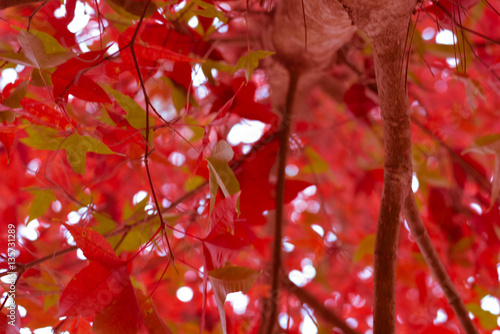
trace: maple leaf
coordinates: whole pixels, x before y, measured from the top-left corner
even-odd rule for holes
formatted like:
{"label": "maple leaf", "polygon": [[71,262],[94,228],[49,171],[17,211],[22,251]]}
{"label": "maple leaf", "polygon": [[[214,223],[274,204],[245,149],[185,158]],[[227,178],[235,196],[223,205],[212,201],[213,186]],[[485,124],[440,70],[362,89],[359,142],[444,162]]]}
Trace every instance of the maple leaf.
{"label": "maple leaf", "polygon": [[[66,0],[18,5],[32,0],[5,0],[0,23],[0,153],[6,157],[0,160],[0,239],[2,280],[8,283],[10,253],[17,266],[16,302],[25,309],[16,310],[14,326],[9,325],[8,301],[0,313],[0,332],[53,326],[54,331],[76,333],[138,333],[265,332],[266,298],[269,294],[268,274],[249,290],[273,256],[271,242],[282,247],[281,269],[290,279],[272,294],[277,297],[275,326],[287,333],[305,331],[312,317],[320,332],[379,332],[377,316],[396,307],[398,333],[455,333],[459,325],[467,321],[479,331],[493,331],[497,318],[485,307],[487,299],[496,303],[500,227],[498,162],[499,48],[498,12],[490,2],[444,0],[415,7],[418,24],[410,29],[411,43],[402,51],[411,9],[393,16],[395,6],[366,2],[367,7],[349,0],[354,26],[343,8],[322,0],[309,0],[303,9],[299,1],[147,1],[125,0],[89,1]],[[408,138],[410,120],[414,174],[419,184],[414,208],[405,201],[407,228],[401,228],[396,255],[385,257],[374,250],[376,221],[379,209],[384,160],[389,169],[403,139],[391,143],[391,138]],[[282,240],[273,239],[279,123],[290,62],[301,74],[293,110],[288,171],[299,172],[285,181]],[[239,129],[240,118],[262,122],[266,132],[258,143],[233,146],[227,143]],[[451,286],[444,284],[427,246],[434,245],[452,282],[461,293],[450,298],[468,307],[456,316],[437,287],[441,283],[448,299]],[[397,259],[397,281],[382,299],[372,284],[392,281],[372,260],[380,255],[378,260]],[[393,31],[382,40],[377,34],[385,20],[371,20],[365,9],[373,5],[389,18]],[[420,209],[428,233],[413,233]],[[397,294],[396,304],[381,310],[376,302]],[[393,119],[387,109],[400,105],[410,108]],[[162,117],[147,116],[145,102]],[[234,295],[230,306],[224,302],[236,290],[247,294]],[[435,324],[436,311],[448,321]],[[408,87],[390,79],[404,79],[407,72]],[[207,81],[198,86],[201,70]],[[306,303],[309,317],[299,310]],[[144,140],[148,124],[150,143]],[[167,251],[166,237],[173,247]]]}
{"label": "maple leaf", "polygon": [[0,141],[3,145],[7,153],[8,158],[10,158],[11,150],[18,130],[17,127],[13,126],[0,126]]}
{"label": "maple leaf", "polygon": [[216,145],[209,158],[207,158],[207,163],[209,170],[210,203],[210,212],[212,211],[215,204],[215,200],[219,187],[226,198],[237,193],[240,189],[238,181],[235,177],[233,172],[227,163],[233,158],[234,153],[230,145],[224,141],[219,141]]}
{"label": "maple leaf", "polygon": [[257,278],[259,272],[249,268],[232,266],[226,266],[224,267],[210,271],[209,276],[210,281],[213,287],[219,311],[223,333],[227,334],[226,324],[226,320],[224,304],[227,296],[230,293],[242,291],[244,293],[248,292]]}
{"label": "maple leaf", "polygon": [[72,235],[75,242],[82,251],[87,259],[91,261],[95,261],[100,263],[108,268],[115,268],[123,265],[123,262],[117,257],[113,248],[109,243],[102,235],[95,231],[81,227],[64,224],[64,225]]}
{"label": "maple leaf", "polygon": [[500,196],[500,134],[490,134],[477,139],[474,145],[462,153],[473,152],[484,154],[494,154],[495,158],[494,175],[492,185],[490,205],[489,210],[493,207],[494,204]]}
{"label": "maple leaf", "polygon": [[232,69],[232,74],[241,69],[245,69],[246,80],[249,81],[252,76],[255,69],[258,65],[260,60],[270,56],[275,53],[271,51],[257,50],[259,51],[249,51],[247,55],[241,57],[238,61],[237,65]]}
{"label": "maple leaf", "polygon": [[[275,208],[275,184],[270,181],[270,175],[271,169],[276,160],[279,144],[276,138],[263,148],[257,151],[251,161],[246,160],[235,173],[240,185],[243,190],[240,197],[240,206],[241,214],[240,218],[254,225],[262,225],[266,223],[266,220],[262,213],[267,210],[271,210]],[[298,192],[312,185],[308,182],[299,180],[285,180],[285,203],[289,203],[297,196]],[[262,138],[266,138],[270,134],[264,134]]]}
{"label": "maple leaf", "polygon": [[46,126],[48,126],[63,130],[65,130],[69,127],[77,125],[73,122],[72,122],[67,118],[59,111],[44,104],[29,98],[25,98],[20,101],[21,105],[27,113],[24,117],[34,123]]}
{"label": "maple leaf", "polygon": [[31,147],[48,150],[56,150],[61,149],[65,150],[68,161],[75,172],[80,174],[84,174],[86,161],[86,153],[91,152],[102,154],[112,154],[116,153],[112,151],[100,141],[90,136],[82,136],[77,133],[74,133],[65,138],[57,136],[57,132],[52,129],[39,126],[26,128],[26,131],[29,136],[20,140]]}
{"label": "maple leaf", "polygon": [[111,102],[105,91],[94,81],[85,74],[86,70],[91,68],[101,63],[104,52],[100,51],[95,52],[90,52],[78,55],[78,56],[58,66],[58,68],[52,73],[51,77],[54,87],[53,92],[56,100],[62,99],[66,100],[69,94],[89,102],[106,103],[110,103]]}
{"label": "maple leaf", "polygon": [[28,32],[23,30],[19,32],[18,41],[22,48],[23,53],[4,53],[0,54],[0,58],[21,65],[33,67],[40,69],[51,68],[63,63],[73,56],[54,39],[54,38],[47,34],[42,32]]}
{"label": "maple leaf", "polygon": [[278,117],[271,111],[269,106],[255,102],[256,84],[251,81],[245,83],[245,78],[237,78],[232,81],[231,86],[226,85],[222,83],[217,87],[209,85],[210,90],[219,98],[212,104],[211,112],[216,112],[218,113],[216,117],[212,122],[225,117],[228,112],[238,115],[243,118],[254,120],[273,125],[277,125]]}

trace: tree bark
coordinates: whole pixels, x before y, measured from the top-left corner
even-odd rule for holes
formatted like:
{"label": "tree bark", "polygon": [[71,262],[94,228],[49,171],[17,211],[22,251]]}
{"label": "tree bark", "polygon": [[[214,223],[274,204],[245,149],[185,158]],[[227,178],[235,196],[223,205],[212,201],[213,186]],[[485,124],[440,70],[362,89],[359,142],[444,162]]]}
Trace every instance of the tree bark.
{"label": "tree bark", "polygon": [[372,41],[376,78],[381,107],[381,113],[383,121],[385,158],[383,187],[377,228],[374,258],[374,334],[389,334],[396,333],[396,271],[397,247],[400,224],[400,216],[404,198],[411,187],[412,169],[410,118],[408,98],[405,85],[405,68],[404,64],[406,31],[415,2],[403,1],[398,2],[347,0],[342,2],[353,21]]}
{"label": "tree bark", "polygon": [[270,313],[264,322],[268,328],[263,333],[272,334],[273,330],[277,323],[277,317],[279,305],[278,298],[280,286],[280,279],[282,267],[282,260],[281,255],[283,226],[285,222],[284,215],[285,179],[285,172],[288,148],[292,117],[292,113],[295,94],[300,75],[296,70],[290,70],[290,81],[285,106],[279,131],[279,145],[278,168],[278,176],[276,184],[276,197],[275,201],[276,205],[273,252],[271,275],[271,295],[270,300],[271,304]]}

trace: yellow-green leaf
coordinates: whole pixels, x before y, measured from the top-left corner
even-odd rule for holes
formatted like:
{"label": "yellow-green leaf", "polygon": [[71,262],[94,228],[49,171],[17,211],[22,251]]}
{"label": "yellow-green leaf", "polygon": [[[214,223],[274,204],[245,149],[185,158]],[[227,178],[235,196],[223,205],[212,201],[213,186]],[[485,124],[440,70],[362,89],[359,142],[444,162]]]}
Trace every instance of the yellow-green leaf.
{"label": "yellow-green leaf", "polygon": [[249,81],[256,67],[258,66],[259,60],[267,57],[275,53],[274,52],[261,50],[256,51],[250,51],[248,55],[241,57],[232,72],[233,73],[240,69],[246,69],[246,77],[247,81]]}
{"label": "yellow-green leaf", "polygon": [[227,334],[225,312],[224,305],[226,298],[229,293],[238,292],[240,291],[244,293],[248,292],[253,285],[259,274],[259,272],[247,267],[243,267],[226,265],[225,267],[213,270],[209,272],[208,276],[214,291],[221,321],[221,326],[224,334]]}
{"label": "yellow-green leaf", "polygon": [[[73,56],[59,45],[55,39],[47,37],[45,33],[39,33],[43,40],[33,33],[22,30],[18,36],[18,41],[22,48],[24,56],[28,59],[31,64],[30,66],[40,69],[55,67],[65,62]],[[44,42],[48,44],[46,49]],[[56,51],[62,49],[64,51]]]}
{"label": "yellow-green leaf", "polygon": [[41,217],[49,208],[52,202],[56,200],[55,196],[53,194],[52,190],[46,189],[32,189],[28,191],[35,195],[34,199],[31,203],[29,213],[28,223],[35,219]]}
{"label": "yellow-green leaf", "polygon": [[193,10],[194,13],[203,17],[211,18],[215,18],[219,19],[222,23],[227,23],[228,19],[225,17],[224,13],[216,9],[214,5],[211,4],[201,0],[193,0],[193,2],[201,8],[203,9],[199,10]]}
{"label": "yellow-green leaf", "polygon": [[464,253],[472,247],[474,243],[474,238],[472,237],[464,237],[454,244],[451,249],[451,253],[462,257]]}
{"label": "yellow-green leaf", "polygon": [[95,231],[103,235],[112,231],[115,229],[116,225],[115,221],[110,218],[106,215],[96,212],[92,213],[92,214],[95,219],[99,224],[93,228]]}
{"label": "yellow-green leaf", "polygon": [[215,202],[216,195],[219,188],[220,187],[225,197],[228,197],[235,194],[240,191],[239,183],[228,163],[233,157],[234,154],[231,146],[225,141],[221,139],[216,145],[210,156],[207,160],[209,171],[210,206],[210,212],[212,212]]}
{"label": "yellow-green leaf", "polygon": [[68,161],[75,172],[83,175],[85,171],[86,157],[86,153],[91,152],[101,154],[114,154],[115,152],[111,151],[107,146],[100,141],[92,137],[88,136],[82,136],[77,133],[74,133],[65,139],[61,144],[61,149],[65,149]]}
{"label": "yellow-green leaf", "polygon": [[305,173],[323,173],[328,171],[329,167],[328,163],[324,161],[318,153],[311,147],[306,147],[305,152],[309,162],[310,163],[301,170]]}
{"label": "yellow-green leaf", "polygon": [[360,242],[360,243],[357,249],[354,254],[354,261],[357,262],[362,259],[365,255],[373,255],[375,246],[375,241],[376,237],[375,234],[371,234],[367,236]]}
{"label": "yellow-green leaf", "polygon": [[28,125],[25,130],[29,136],[21,139],[21,142],[31,147],[39,149],[50,150],[57,150],[64,139],[64,137],[58,137],[58,130],[42,126],[32,125]]}
{"label": "yellow-green leaf", "polygon": [[479,138],[475,141],[476,146],[482,147],[485,146],[490,146],[494,144],[499,144],[500,142],[500,134],[488,134],[490,135],[486,135]]}
{"label": "yellow-green leaf", "polygon": [[44,32],[32,30],[30,30],[30,33],[36,36],[42,43],[44,47],[44,49],[47,54],[62,53],[66,53],[69,51],[59,44],[59,43],[55,38],[48,34]]}
{"label": "yellow-green leaf", "polygon": [[[137,129],[146,129],[146,112],[138,103],[128,96],[121,93],[107,86],[105,89],[106,90],[113,95],[117,102],[127,114],[125,117],[131,126]],[[150,115],[149,120],[149,124],[151,127],[154,126],[154,120]]]}
{"label": "yellow-green leaf", "polygon": [[491,313],[491,312],[483,310],[479,304],[475,303],[469,303],[467,304],[466,305],[466,309],[470,312],[476,317],[478,318],[481,325],[484,329],[489,330],[497,329],[497,320],[498,316]]}
{"label": "yellow-green leaf", "polygon": [[[187,92],[183,86],[176,83],[172,80],[167,77],[162,77],[163,81],[172,88],[171,96],[172,102],[178,113],[187,105],[188,96]],[[197,107],[198,105],[197,101],[194,98],[192,94],[189,97],[189,102],[191,106]]]}

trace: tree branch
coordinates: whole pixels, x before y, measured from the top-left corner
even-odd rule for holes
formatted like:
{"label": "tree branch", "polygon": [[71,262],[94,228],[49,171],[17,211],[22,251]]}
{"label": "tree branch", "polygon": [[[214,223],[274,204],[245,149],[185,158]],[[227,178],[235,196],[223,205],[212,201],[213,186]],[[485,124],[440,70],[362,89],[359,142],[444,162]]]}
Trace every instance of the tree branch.
{"label": "tree branch", "polygon": [[273,257],[273,261],[271,271],[271,307],[269,316],[263,323],[266,329],[263,333],[272,334],[277,321],[277,317],[279,305],[278,299],[280,278],[282,267],[281,251],[282,243],[282,237],[284,209],[285,183],[285,172],[288,149],[288,145],[290,133],[292,112],[294,99],[298,81],[300,74],[294,70],[290,70],[290,78],[285,107],[283,111],[283,117],[279,131],[279,143],[278,172],[276,186],[276,199],[275,197],[276,208],[274,232]]}
{"label": "tree branch", "polygon": [[342,330],[346,334],[361,334],[352,328],[344,322],[344,320],[327,307],[306,290],[296,285],[292,282],[285,276],[282,276],[282,285],[286,288],[298,298],[302,303],[306,304],[310,307],[324,320],[333,326],[338,328]]}
{"label": "tree branch", "polygon": [[460,323],[465,333],[470,334],[477,334],[478,332],[472,321],[468,316],[468,312],[462,300],[445,269],[431,241],[418,210],[413,192],[410,190],[404,202],[404,213],[413,237],[416,241],[423,256],[427,264],[444,293],[449,304],[452,308]]}
{"label": "tree branch", "polygon": [[440,145],[446,149],[454,161],[458,163],[466,172],[468,176],[472,177],[479,186],[487,192],[491,192],[491,184],[489,180],[485,177],[453,150],[450,146],[437,136],[429,129],[416,118],[412,116],[411,121],[419,127],[435,141]]}

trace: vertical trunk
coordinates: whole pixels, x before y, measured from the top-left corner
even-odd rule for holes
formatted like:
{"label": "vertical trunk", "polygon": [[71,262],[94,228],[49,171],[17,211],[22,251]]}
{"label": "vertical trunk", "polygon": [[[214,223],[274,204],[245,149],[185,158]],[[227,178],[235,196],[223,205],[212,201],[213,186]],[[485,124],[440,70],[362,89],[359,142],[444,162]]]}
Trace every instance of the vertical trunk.
{"label": "vertical trunk", "polygon": [[385,162],[384,167],[384,182],[376,236],[374,268],[374,333],[395,333],[396,313],[395,305],[396,297],[396,268],[397,246],[400,224],[400,216],[404,196],[410,188],[412,171],[411,160],[411,145],[410,122],[408,100],[404,84],[403,61],[404,52],[403,48],[406,35],[406,29],[399,29],[395,31],[391,29],[373,40],[374,56],[378,89],[381,103],[384,133]]}
{"label": "vertical trunk", "polygon": [[410,1],[402,1],[387,3],[380,1],[362,1],[344,0],[343,5],[355,23],[372,41],[375,70],[378,92],[381,103],[381,112],[383,120],[385,157],[384,170],[384,181],[377,228],[374,258],[374,334],[389,334],[396,333],[396,270],[397,246],[400,224],[400,216],[405,196],[411,187],[412,164],[411,155],[411,140],[409,106],[405,83],[404,63],[406,34],[406,28],[410,18],[414,3]]}

